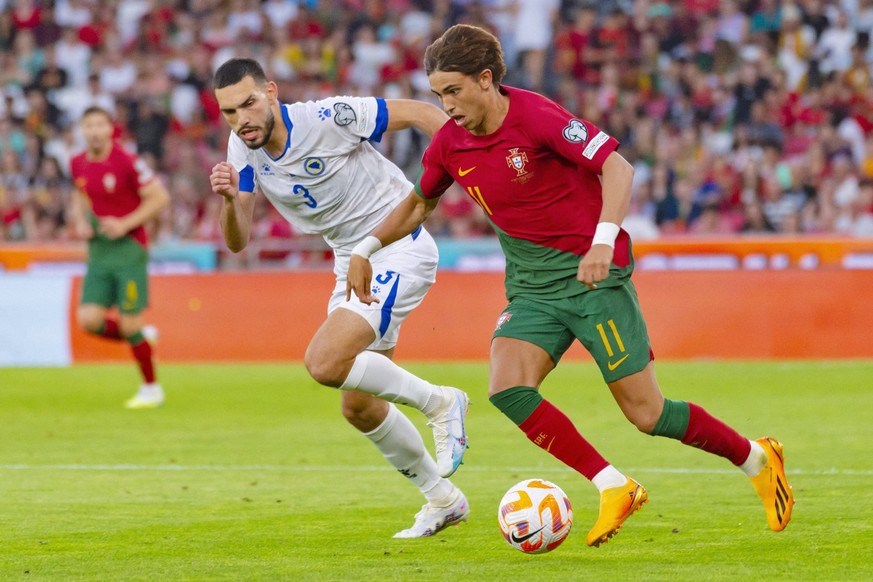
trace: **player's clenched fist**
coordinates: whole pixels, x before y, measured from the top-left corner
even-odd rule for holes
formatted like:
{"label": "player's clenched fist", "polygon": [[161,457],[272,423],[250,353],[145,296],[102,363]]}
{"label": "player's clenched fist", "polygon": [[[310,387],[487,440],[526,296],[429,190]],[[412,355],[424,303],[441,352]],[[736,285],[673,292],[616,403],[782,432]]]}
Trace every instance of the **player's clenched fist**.
{"label": "player's clenched fist", "polygon": [[577,280],[584,284],[590,289],[596,289],[598,283],[606,279],[609,275],[609,270],[612,262],[613,254],[613,248],[604,244],[594,244],[589,250],[580,262],[577,274]]}
{"label": "player's clenched fist", "polygon": [[239,184],[239,174],[235,168],[226,162],[220,162],[213,167],[210,176],[210,184],[214,193],[221,195],[230,200],[237,196]]}

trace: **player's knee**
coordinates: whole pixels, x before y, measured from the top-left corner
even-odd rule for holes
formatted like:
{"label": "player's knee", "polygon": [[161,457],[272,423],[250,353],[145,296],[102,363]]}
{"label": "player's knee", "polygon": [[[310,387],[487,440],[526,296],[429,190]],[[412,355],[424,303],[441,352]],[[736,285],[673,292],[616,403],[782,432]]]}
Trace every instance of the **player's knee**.
{"label": "player's knee", "polygon": [[363,401],[357,400],[343,399],[341,407],[341,411],[344,418],[351,424],[356,426],[367,413],[368,407]]}
{"label": "player's knee", "polygon": [[660,416],[660,410],[655,410],[654,408],[642,407],[634,410],[632,413],[627,415],[628,420],[641,432],[645,434],[651,434],[653,431],[657,423]]}
{"label": "player's knee", "polygon": [[101,320],[91,319],[79,319],[78,324],[81,329],[88,333],[94,334],[99,333],[102,327],[103,323]]}
{"label": "player's knee", "polygon": [[347,374],[342,371],[334,359],[323,355],[317,354],[314,350],[308,349],[304,357],[304,364],[308,372],[313,379],[320,384],[331,387],[340,387],[343,383]]}
{"label": "player's knee", "polygon": [[89,310],[79,310],[77,313],[77,323],[80,328],[89,333],[99,333],[103,326],[105,319],[103,315]]}
{"label": "player's knee", "polygon": [[389,413],[389,405],[386,401],[358,392],[352,391],[343,393],[342,406],[342,414],[350,424],[362,433],[371,433],[384,423]]}
{"label": "player's knee", "polygon": [[121,318],[119,322],[119,331],[123,337],[128,337],[133,335],[140,331],[142,327],[141,322],[137,321],[128,321],[123,318]]}

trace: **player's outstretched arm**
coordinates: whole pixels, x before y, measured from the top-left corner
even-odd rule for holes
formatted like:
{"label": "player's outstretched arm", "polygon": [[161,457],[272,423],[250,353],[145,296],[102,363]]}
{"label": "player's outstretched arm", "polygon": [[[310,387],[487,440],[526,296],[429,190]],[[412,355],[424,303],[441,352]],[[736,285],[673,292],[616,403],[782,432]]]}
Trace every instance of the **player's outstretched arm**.
{"label": "player's outstretched arm", "polygon": [[422,131],[431,137],[442,127],[449,118],[441,109],[429,103],[408,99],[387,99],[386,104],[388,111],[388,131],[394,131],[414,127]]}
{"label": "player's outstretched arm", "polygon": [[227,247],[234,252],[239,252],[245,248],[249,240],[254,211],[255,197],[253,193],[239,191],[239,174],[233,166],[225,161],[214,166],[210,175],[210,181],[213,192],[222,196],[224,200],[220,216],[220,225]]}
{"label": "player's outstretched arm", "polygon": [[412,190],[408,196],[394,209],[376,229],[352,250],[347,280],[346,301],[350,300],[353,291],[361,302],[368,304],[379,301],[371,293],[372,268],[368,258],[378,250],[398,240],[411,233],[423,223],[437,205],[439,198],[425,199]]}
{"label": "player's outstretched arm", "polygon": [[597,283],[607,278],[614,254],[614,243],[621,224],[628,210],[631,196],[631,187],[634,171],[632,166],[618,152],[612,152],[603,163],[602,172],[602,190],[603,204],[597,228],[592,245],[580,263],[576,278],[591,289],[596,288]]}
{"label": "player's outstretched arm", "polygon": [[104,216],[99,219],[101,233],[112,239],[120,238],[139,226],[156,217],[170,202],[169,194],[159,179],[153,179],[139,189],[140,203],[133,211],[122,217]]}

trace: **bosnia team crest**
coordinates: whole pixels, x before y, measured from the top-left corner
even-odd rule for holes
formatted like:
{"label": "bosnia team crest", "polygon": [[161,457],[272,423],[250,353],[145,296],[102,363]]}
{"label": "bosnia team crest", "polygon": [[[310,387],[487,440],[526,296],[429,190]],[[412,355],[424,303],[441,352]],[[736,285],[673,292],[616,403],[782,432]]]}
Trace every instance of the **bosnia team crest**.
{"label": "bosnia team crest", "polygon": [[523,152],[519,152],[519,148],[509,148],[510,155],[505,158],[509,167],[514,168],[517,172],[517,176],[525,175],[528,172],[523,168],[528,161],[527,153]]}
{"label": "bosnia team crest", "polygon": [[323,173],[325,169],[325,165],[324,161],[320,158],[306,158],[304,161],[304,169],[308,174],[313,176],[317,176]]}

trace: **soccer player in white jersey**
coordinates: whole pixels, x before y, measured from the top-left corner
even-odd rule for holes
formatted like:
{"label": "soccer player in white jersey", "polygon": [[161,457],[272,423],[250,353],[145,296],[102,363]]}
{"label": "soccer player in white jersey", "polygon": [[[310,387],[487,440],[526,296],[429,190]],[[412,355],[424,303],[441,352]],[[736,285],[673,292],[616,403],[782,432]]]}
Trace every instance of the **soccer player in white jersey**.
{"label": "soccer player in white jersey", "polygon": [[[215,165],[209,178],[214,192],[225,197],[220,220],[225,243],[234,253],[243,249],[249,240],[257,187],[297,231],[321,234],[334,251],[337,282],[328,304],[328,317],[311,340],[303,360],[310,374],[319,384],[342,389],[342,412],[346,419],[376,445],[385,458],[424,493],[426,501],[411,527],[394,535],[403,538],[428,536],[468,517],[469,509],[465,495],[446,478],[457,470],[467,446],[464,423],[469,397],[457,388],[433,385],[394,364],[391,360],[402,320],[420,303],[435,279],[438,257],[436,244],[423,228],[372,255],[374,278],[373,293],[382,300],[369,306],[355,299],[347,302],[345,281],[351,250],[404,199],[413,186],[396,166],[376,151],[370,142],[380,140],[383,132],[415,127],[432,136],[448,118],[435,106],[411,100],[386,100],[369,97],[335,97],[314,102],[284,104],[279,102],[276,84],[268,80],[256,60],[236,58],[221,65],[214,75],[215,94],[224,117],[232,129],[226,161]],[[427,452],[418,430],[392,403],[406,404],[424,413],[434,433],[436,462]]]}

